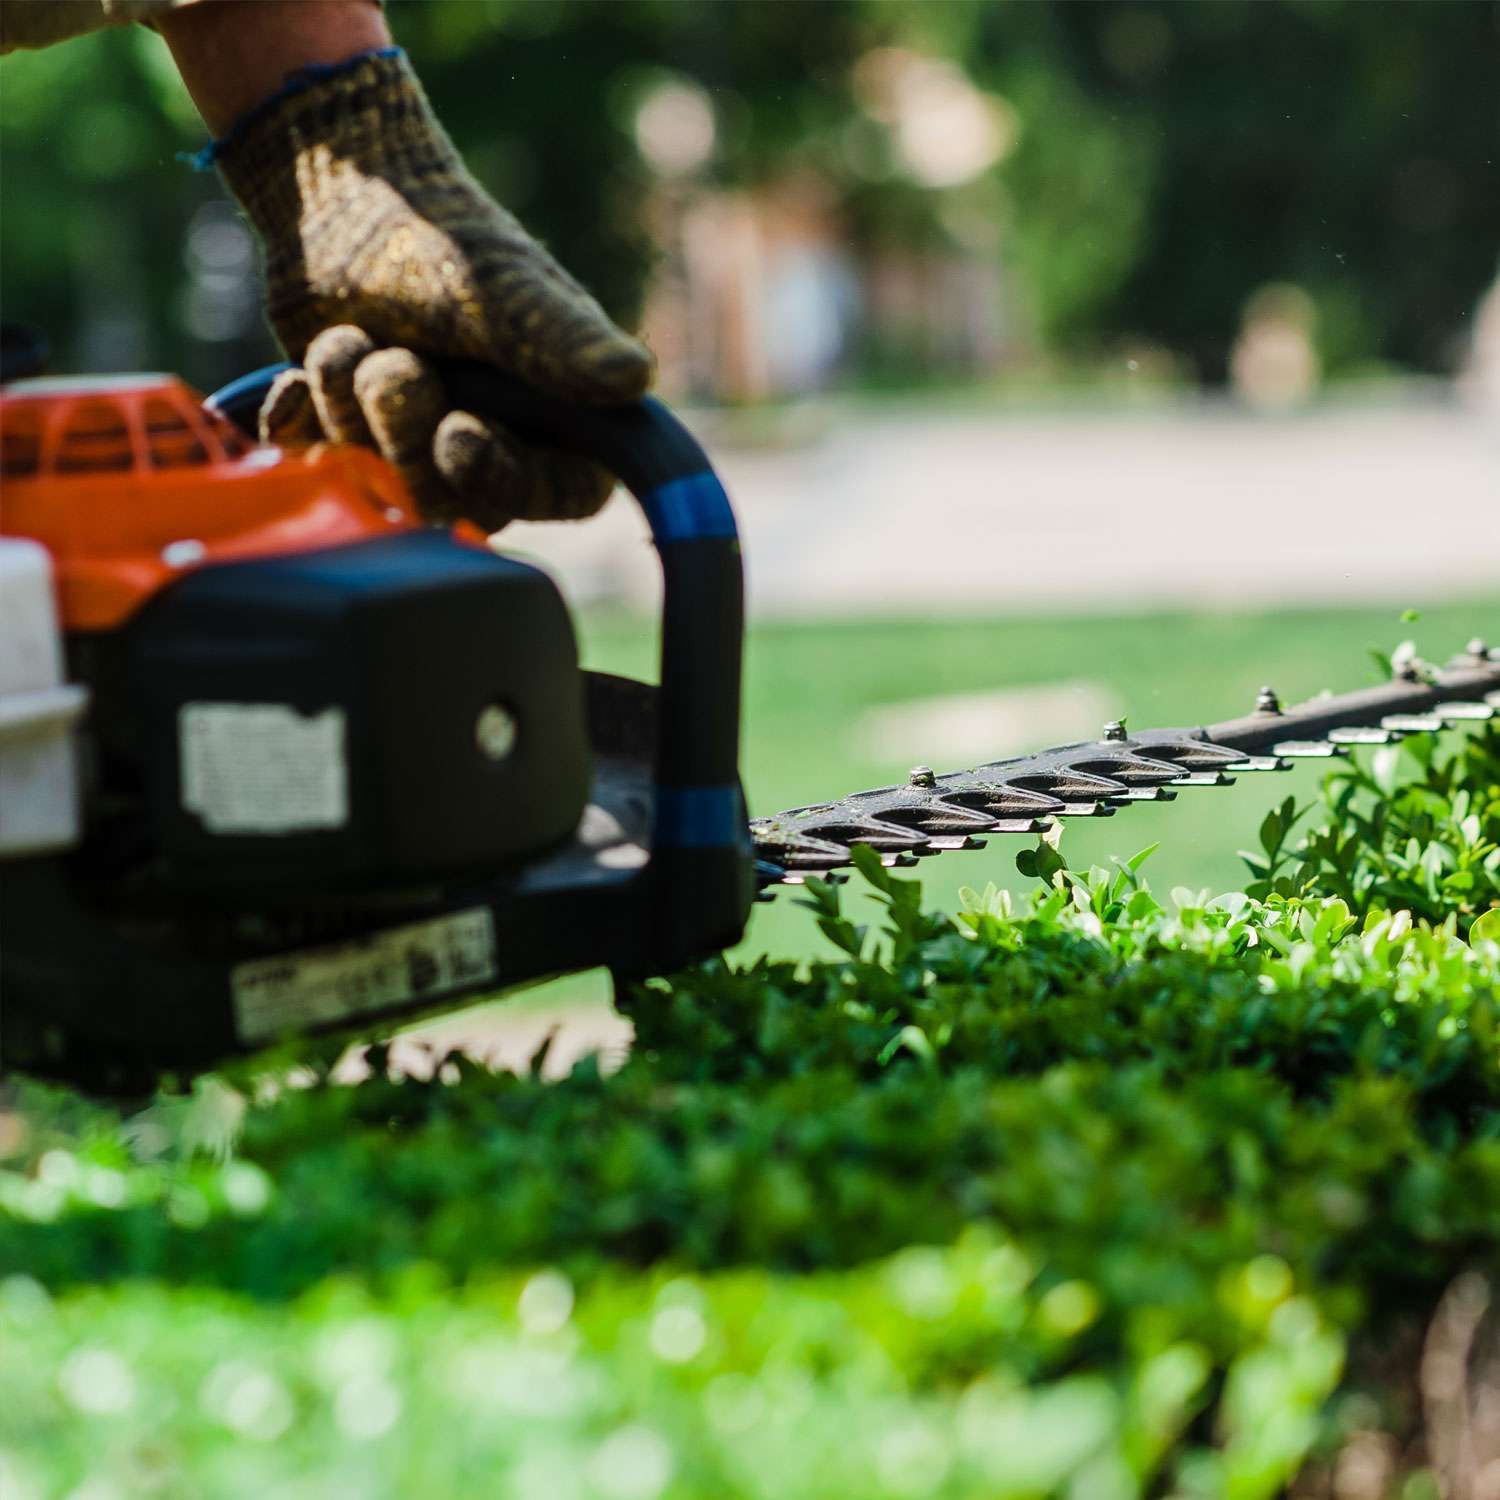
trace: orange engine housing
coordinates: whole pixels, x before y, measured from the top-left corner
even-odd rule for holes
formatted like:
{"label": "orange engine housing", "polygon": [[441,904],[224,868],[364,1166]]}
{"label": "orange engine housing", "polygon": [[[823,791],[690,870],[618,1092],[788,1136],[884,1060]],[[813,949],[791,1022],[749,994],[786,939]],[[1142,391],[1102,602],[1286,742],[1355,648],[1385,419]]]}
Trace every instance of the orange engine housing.
{"label": "orange engine housing", "polygon": [[[250,443],[233,424],[204,407],[195,391],[174,376],[146,375],[20,381],[6,387],[0,397],[0,532],[35,539],[52,553],[61,624],[67,631],[104,631],[122,624],[161,587],[187,570],[212,563],[317,549],[412,529],[423,524],[399,474],[378,455],[358,447],[318,445],[299,453]],[[483,543],[482,533],[465,523],[454,530],[461,540]]]}

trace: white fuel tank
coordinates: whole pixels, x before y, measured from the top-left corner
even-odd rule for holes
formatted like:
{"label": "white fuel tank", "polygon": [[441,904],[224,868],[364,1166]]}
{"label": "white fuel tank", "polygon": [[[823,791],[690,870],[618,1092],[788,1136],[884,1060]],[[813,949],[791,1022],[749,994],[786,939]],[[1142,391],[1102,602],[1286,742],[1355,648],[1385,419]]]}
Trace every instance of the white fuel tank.
{"label": "white fuel tank", "polygon": [[76,844],[80,829],[80,796],[74,730],[87,705],[86,689],[63,681],[64,658],[54,598],[50,555],[44,547],[30,540],[0,536],[0,859],[53,851]]}

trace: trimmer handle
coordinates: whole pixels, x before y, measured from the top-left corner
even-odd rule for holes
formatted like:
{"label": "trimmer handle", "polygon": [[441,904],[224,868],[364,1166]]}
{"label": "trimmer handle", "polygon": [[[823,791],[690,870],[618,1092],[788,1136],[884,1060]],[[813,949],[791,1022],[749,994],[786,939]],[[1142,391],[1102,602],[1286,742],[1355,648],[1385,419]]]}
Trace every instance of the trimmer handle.
{"label": "trimmer handle", "polygon": [[[667,850],[742,849],[748,840],[738,778],[740,690],[743,631],[743,576],[737,530],[728,498],[701,446],[667,407],[652,396],[622,407],[585,407],[548,395],[479,361],[436,361],[453,406],[495,418],[525,440],[589,456],[618,476],[640,504],[661,557],[664,582],[653,861]],[[281,364],[244,376],[210,396],[206,404],[253,433],[257,411]]]}

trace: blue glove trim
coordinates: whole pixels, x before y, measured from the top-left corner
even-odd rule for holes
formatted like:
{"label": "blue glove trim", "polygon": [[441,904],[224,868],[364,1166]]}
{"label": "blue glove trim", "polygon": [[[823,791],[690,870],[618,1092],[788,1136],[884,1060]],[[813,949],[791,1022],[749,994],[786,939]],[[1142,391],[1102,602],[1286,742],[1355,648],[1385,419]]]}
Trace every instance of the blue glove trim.
{"label": "blue glove trim", "polygon": [[238,118],[221,138],[194,153],[180,153],[178,159],[187,163],[196,171],[211,171],[221,152],[230,146],[259,119],[282,101],[328,79],[350,71],[359,64],[371,58],[385,59],[403,56],[403,50],[395,46],[362,52],[336,63],[307,65],[288,74],[282,86]]}
{"label": "blue glove trim", "polygon": [[655,795],[655,818],[652,849],[733,848],[745,843],[747,830],[738,786],[685,787],[658,786]]}
{"label": "blue glove trim", "polygon": [[698,539],[734,539],[738,535],[734,517],[726,492],[716,474],[706,471],[668,481],[640,497],[640,504],[648,519],[655,544],[660,548],[682,541]]}

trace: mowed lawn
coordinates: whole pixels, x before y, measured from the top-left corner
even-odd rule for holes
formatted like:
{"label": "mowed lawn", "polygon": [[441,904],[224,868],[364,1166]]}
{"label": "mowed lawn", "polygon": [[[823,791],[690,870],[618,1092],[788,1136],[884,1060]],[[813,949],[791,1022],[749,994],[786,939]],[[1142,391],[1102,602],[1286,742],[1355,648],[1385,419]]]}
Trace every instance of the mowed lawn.
{"label": "mowed lawn", "polygon": [[[949,771],[991,756],[952,756],[937,734],[918,756],[871,733],[872,711],[903,704],[920,740],[924,715],[916,700],[1073,684],[1082,702],[1109,701],[1137,728],[1205,723],[1248,711],[1261,684],[1271,683],[1286,702],[1370,684],[1377,676],[1369,652],[1411,637],[1425,656],[1443,660],[1476,634],[1500,641],[1499,595],[1470,601],[1393,600],[1388,607],[1244,614],[1149,614],[1029,619],[852,621],[753,625],[747,643],[743,764],[752,813],[767,813],[902,779],[915,759]],[[1244,878],[1235,850],[1253,845],[1259,821],[1274,797],[1310,798],[1325,767],[1308,762],[1281,776],[1242,776],[1232,789],[1185,789],[1174,803],[1125,808],[1112,818],[1069,823],[1062,848],[1072,864],[1100,862],[1162,842],[1146,871],[1154,885],[1233,888]],[[952,907],[960,887],[993,881],[1021,888],[1013,857],[1029,840],[993,838],[986,850],[925,860],[918,869],[930,904]],[[654,678],[654,624],[607,616],[586,618],[580,625],[586,666]],[[784,896],[756,910],[742,952],[790,957],[822,950],[809,919]],[[1027,743],[1023,696],[1021,734],[1008,711],[997,724],[996,755],[1043,748],[1052,738],[1044,732]],[[1415,623],[1400,618],[1409,607],[1420,611]]]}

